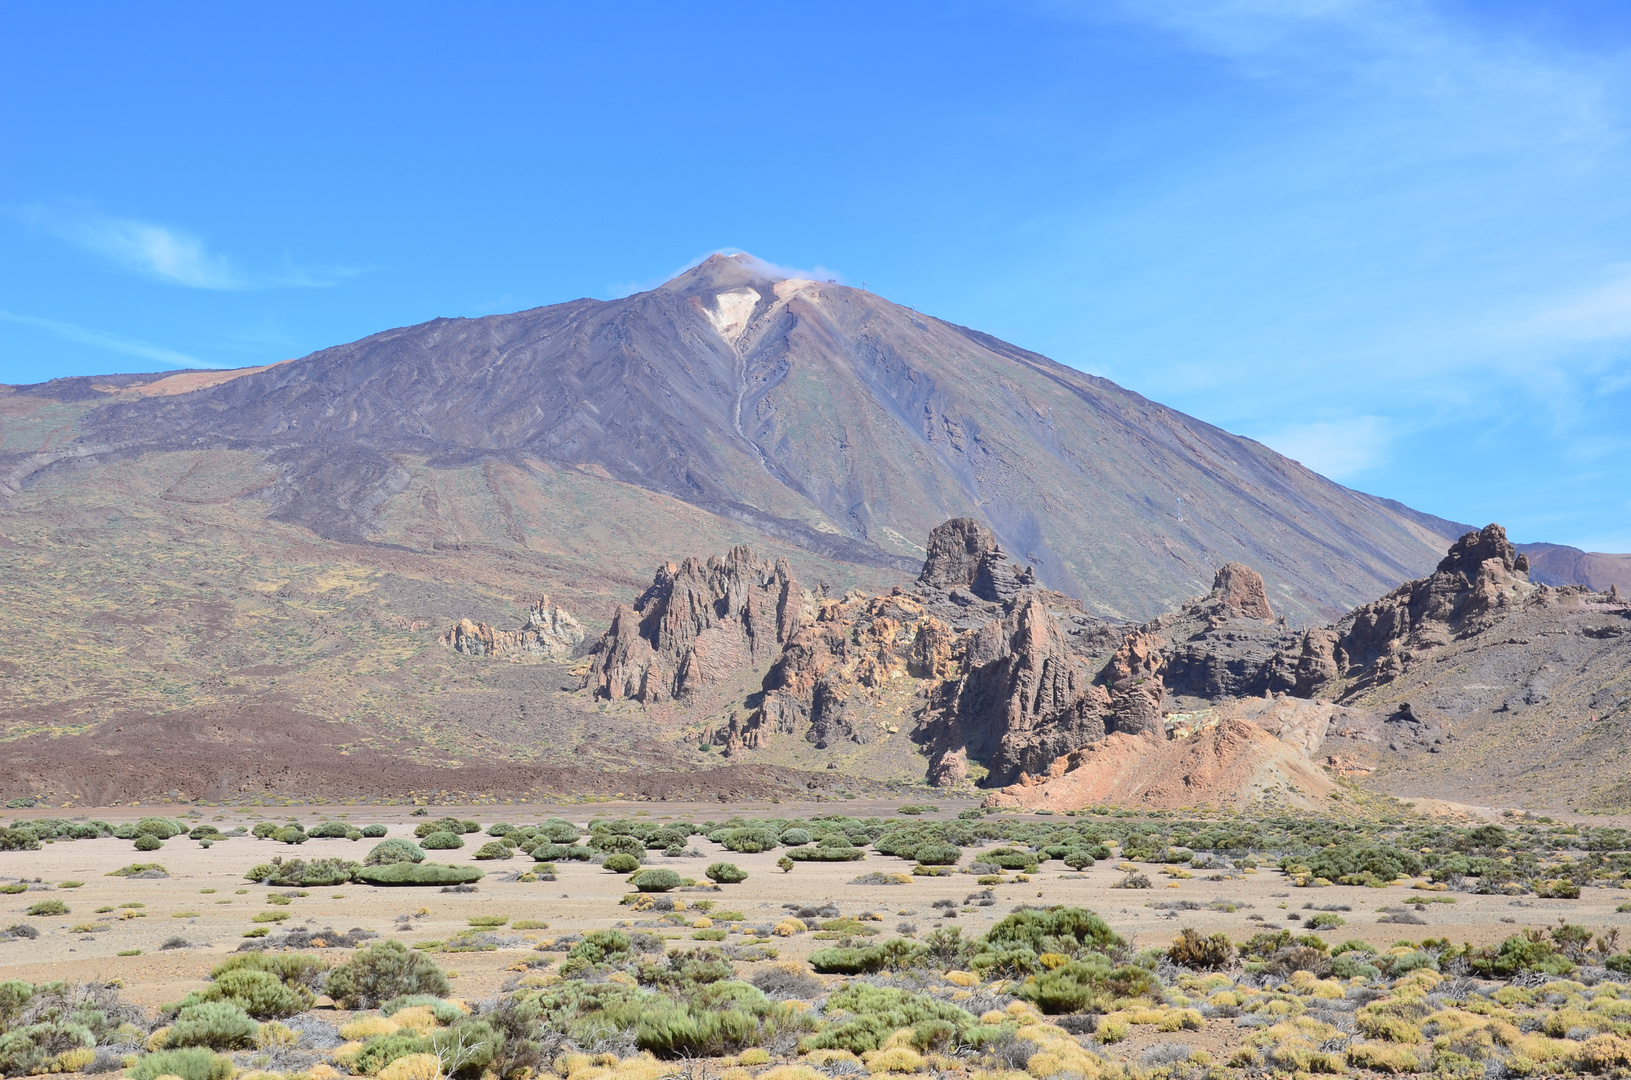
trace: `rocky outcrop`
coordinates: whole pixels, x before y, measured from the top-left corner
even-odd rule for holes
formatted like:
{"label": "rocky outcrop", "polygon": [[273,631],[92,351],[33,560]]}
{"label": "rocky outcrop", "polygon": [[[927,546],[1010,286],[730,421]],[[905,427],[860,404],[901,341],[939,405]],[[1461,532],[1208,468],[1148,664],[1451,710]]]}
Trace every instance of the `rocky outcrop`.
{"label": "rocky outcrop", "polygon": [[1288,657],[1300,643],[1298,636],[1275,617],[1262,576],[1241,563],[1229,563],[1217,570],[1211,592],[1187,603],[1180,611],[1159,618],[1145,628],[1165,637],[1163,679],[1170,695],[1217,700],[1230,697],[1257,696],[1290,690],[1293,684],[1292,662]]}
{"label": "rocky outcrop", "polygon": [[927,555],[917,582],[924,586],[947,589],[972,586],[977,576],[984,556],[998,547],[995,537],[989,528],[972,518],[954,518],[932,529],[928,540]]}
{"label": "rocky outcrop", "polygon": [[1423,653],[1484,631],[1522,607],[1538,588],[1528,580],[1528,557],[1518,552],[1498,523],[1458,539],[1432,575],[1404,584],[1378,600],[1352,611],[1333,628],[1310,631],[1303,640],[1295,664],[1295,688],[1299,694],[1311,695],[1339,678],[1355,678],[1361,684],[1372,685],[1393,679]]}
{"label": "rocky outcrop", "polygon": [[940,589],[964,588],[983,600],[1006,604],[1015,600],[1022,589],[1036,587],[1037,580],[1033,567],[1013,565],[987,527],[970,518],[956,518],[946,522],[931,531],[925,561],[917,582],[926,587]]}
{"label": "rocky outcrop", "polygon": [[1111,687],[1110,698],[1114,715],[1112,729],[1127,734],[1162,735],[1162,707],[1165,695],[1164,673],[1166,665],[1162,639],[1147,630],[1140,630],[1128,636],[1103,670],[1103,679]]}
{"label": "rocky outcrop", "polygon": [[771,734],[797,735],[821,749],[839,741],[868,744],[891,725],[877,720],[878,702],[890,689],[910,683],[914,695],[918,680],[944,679],[956,671],[954,634],[943,622],[927,614],[922,601],[898,590],[886,597],[852,596],[822,603],[815,621],[795,632],[763,681],[763,701],[748,722],[746,744],[755,746]]}
{"label": "rocky outcrop", "polygon": [[566,660],[585,638],[582,627],[570,613],[550,603],[548,595],[539,598],[531,607],[526,623],[517,630],[498,630],[486,624],[462,618],[440,637],[441,643],[462,654],[515,660],[522,659]]}
{"label": "rocky outcrop", "polygon": [[1007,782],[1028,771],[1039,771],[1060,755],[1104,737],[1111,696],[1096,682],[1087,664],[1071,650],[1064,632],[1041,599],[1034,597],[1017,606],[1009,615],[976,631],[964,643],[960,665],[966,672],[958,681],[941,684],[936,708],[916,735],[931,753],[931,775],[955,777],[960,768],[943,760],[954,754],[961,763],[971,757],[984,763],[993,782]]}
{"label": "rocky outcrop", "polygon": [[1203,602],[1211,611],[1221,617],[1272,620],[1276,617],[1267,598],[1265,582],[1259,573],[1250,567],[1238,562],[1226,563],[1216,572],[1212,592]]}
{"label": "rocky outcrop", "polygon": [[693,558],[659,567],[651,585],[632,607],[620,604],[614,609],[610,627],[595,646],[583,686],[608,699],[630,698],[646,703],[684,697],[709,684],[770,660],[811,616],[812,603],[806,591],[797,586],[784,559],[771,564],[755,562],[750,549],[738,545],[723,559],[716,556],[704,561]]}

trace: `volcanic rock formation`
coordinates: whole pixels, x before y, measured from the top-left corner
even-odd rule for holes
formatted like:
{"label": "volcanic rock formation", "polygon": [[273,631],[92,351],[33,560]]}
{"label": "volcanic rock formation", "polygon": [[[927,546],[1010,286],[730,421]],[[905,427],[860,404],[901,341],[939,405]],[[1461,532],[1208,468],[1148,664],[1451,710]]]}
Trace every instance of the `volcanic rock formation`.
{"label": "volcanic rock formation", "polygon": [[497,630],[487,624],[462,619],[442,634],[441,643],[461,654],[509,659],[530,658],[559,661],[568,658],[585,637],[582,627],[570,613],[550,603],[548,595],[538,599],[531,607],[526,623],[518,630]]}
{"label": "volcanic rock formation", "polygon": [[1296,689],[1307,697],[1334,679],[1355,676],[1366,685],[1390,680],[1402,672],[1407,662],[1454,640],[1477,635],[1522,607],[1538,588],[1529,581],[1529,559],[1516,551],[1500,525],[1492,523],[1479,532],[1469,532],[1457,540],[1431,576],[1406,583],[1375,602],[1354,609],[1333,628],[1309,631],[1296,660]]}
{"label": "volcanic rock formation", "polygon": [[646,704],[686,696],[705,685],[772,656],[812,616],[810,595],[795,584],[785,559],[772,563],[755,562],[749,548],[738,545],[723,559],[714,556],[705,563],[695,558],[659,566],[652,584],[631,608],[619,603],[613,613],[610,627],[595,646],[583,686],[608,699],[633,698]]}

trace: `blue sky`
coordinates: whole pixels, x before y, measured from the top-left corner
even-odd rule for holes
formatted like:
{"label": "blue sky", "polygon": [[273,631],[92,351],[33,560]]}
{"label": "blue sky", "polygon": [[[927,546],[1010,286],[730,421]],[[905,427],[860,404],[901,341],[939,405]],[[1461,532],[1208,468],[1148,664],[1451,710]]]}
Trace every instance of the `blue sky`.
{"label": "blue sky", "polygon": [[0,382],[161,367],[258,365],[444,314],[471,316],[652,286],[711,250],[743,249],[782,265],[808,267],[1050,355],[1278,449],[1346,483],[1459,521],[1502,521],[1516,538],[1631,552],[1631,7],[1621,2],[1412,2],[1408,0],[1144,0],[1136,3],[719,5],[0,5]]}

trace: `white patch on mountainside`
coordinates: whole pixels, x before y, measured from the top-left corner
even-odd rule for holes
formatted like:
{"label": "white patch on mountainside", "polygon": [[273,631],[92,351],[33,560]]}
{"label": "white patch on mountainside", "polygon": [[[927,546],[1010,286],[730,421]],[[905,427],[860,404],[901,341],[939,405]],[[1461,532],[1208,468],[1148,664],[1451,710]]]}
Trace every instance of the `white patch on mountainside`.
{"label": "white patch on mountainside", "polygon": [[715,297],[715,308],[711,310],[705,309],[705,314],[718,333],[728,341],[734,343],[746,328],[750,316],[761,297],[755,289],[745,287],[719,293]]}
{"label": "white patch on mountainside", "polygon": [[818,283],[808,279],[786,279],[775,283],[772,287],[778,300],[785,301],[798,292],[808,288],[813,289]]}

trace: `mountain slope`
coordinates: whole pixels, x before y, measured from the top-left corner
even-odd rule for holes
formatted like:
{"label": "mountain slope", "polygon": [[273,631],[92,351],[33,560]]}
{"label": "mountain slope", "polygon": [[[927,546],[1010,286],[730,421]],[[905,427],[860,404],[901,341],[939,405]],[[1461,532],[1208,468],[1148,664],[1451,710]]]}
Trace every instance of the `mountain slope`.
{"label": "mountain slope", "polygon": [[994,338],[835,284],[772,279],[748,256],[715,257],[658,289],[612,302],[585,300],[481,319],[444,319],[382,333],[183,395],[125,393],[84,415],[75,453],[123,454],[214,448],[254,450],[279,468],[279,482],[264,493],[278,518],[348,542],[380,539],[391,508],[419,501],[414,461],[433,471],[487,463],[571,465],[671,496],[831,560],[913,572],[923,555],[913,539],[949,517],[970,515],[987,523],[1015,559],[1035,564],[1039,580],[1111,616],[1145,617],[1203,590],[1217,564],[1237,559],[1261,567],[1280,587],[1275,606],[1300,617],[1335,613],[1431,568],[1446,540],[1429,518],[1339,486],[1261,446]]}

